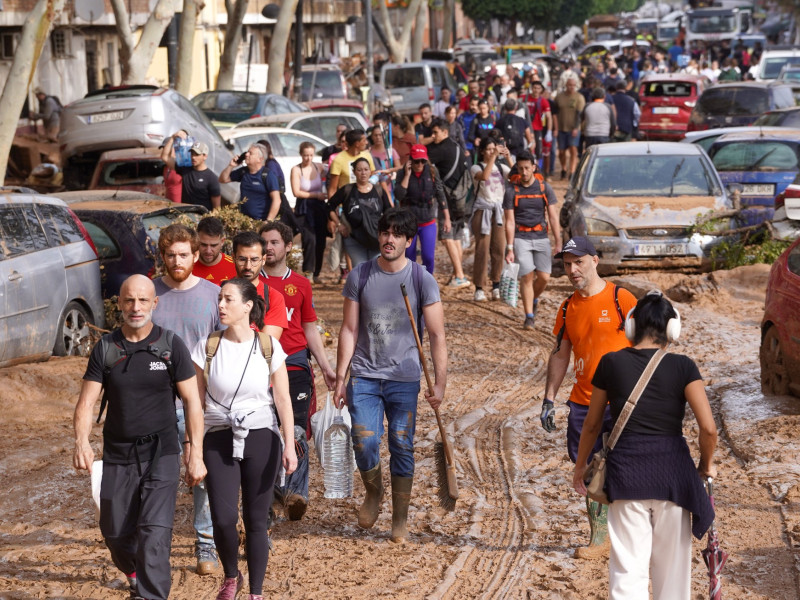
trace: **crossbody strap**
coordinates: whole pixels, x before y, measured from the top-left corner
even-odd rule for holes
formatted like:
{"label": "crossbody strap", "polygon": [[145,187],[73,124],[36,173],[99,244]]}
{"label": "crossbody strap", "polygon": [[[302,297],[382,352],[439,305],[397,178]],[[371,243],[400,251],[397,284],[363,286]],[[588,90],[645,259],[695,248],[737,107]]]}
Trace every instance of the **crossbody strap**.
{"label": "crossbody strap", "polygon": [[641,395],[651,379],[654,372],[661,361],[666,354],[665,350],[659,348],[650,360],[629,397],[616,423],[613,428],[607,443],[606,447],[608,451],[613,449],[639,400]]}

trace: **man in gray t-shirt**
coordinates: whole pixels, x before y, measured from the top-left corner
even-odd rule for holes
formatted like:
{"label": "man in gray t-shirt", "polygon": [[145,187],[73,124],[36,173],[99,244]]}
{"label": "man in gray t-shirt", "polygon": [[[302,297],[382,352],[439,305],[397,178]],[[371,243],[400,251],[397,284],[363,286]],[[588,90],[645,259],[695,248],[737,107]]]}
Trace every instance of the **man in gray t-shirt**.
{"label": "man in gray t-shirt", "polygon": [[[153,323],[174,332],[190,350],[199,340],[207,338],[208,334],[220,328],[218,301],[220,287],[192,274],[193,266],[199,258],[199,240],[195,231],[179,224],[173,224],[161,230],[158,245],[160,254],[165,266],[166,275],[153,281],[158,301],[152,316]],[[213,536],[213,529],[205,484],[201,482],[193,488],[194,524],[196,535],[195,551],[197,560],[196,573],[207,576],[217,570],[218,564]],[[185,434],[185,418],[182,404],[177,409],[179,438],[183,441]]]}
{"label": "man in gray t-shirt", "polygon": [[[423,267],[406,259],[405,253],[417,231],[416,217],[407,209],[393,208],[386,211],[379,221],[380,257],[357,266],[348,276],[344,289],[343,321],[338,343],[335,403],[340,408],[346,399],[353,423],[352,432],[356,462],[366,489],[366,496],[359,512],[358,523],[361,528],[371,528],[377,520],[384,492],[379,451],[385,413],[389,431],[388,440],[392,489],[392,541],[404,542],[408,535],[406,523],[414,470],[413,444],[421,370],[419,355],[400,285],[405,284],[415,321],[422,316],[429,335],[435,378],[434,388],[425,393],[431,407],[438,408],[445,394],[447,361],[443,310],[437,282]],[[351,376],[346,383],[348,368]]]}

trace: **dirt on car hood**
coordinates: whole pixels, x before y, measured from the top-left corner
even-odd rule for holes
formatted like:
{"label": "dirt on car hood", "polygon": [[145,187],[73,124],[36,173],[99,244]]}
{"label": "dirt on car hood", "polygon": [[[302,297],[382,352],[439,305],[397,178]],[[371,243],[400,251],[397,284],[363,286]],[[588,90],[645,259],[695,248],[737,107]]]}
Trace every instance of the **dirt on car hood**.
{"label": "dirt on car hood", "polygon": [[[614,221],[617,226],[636,225],[645,225],[645,221],[653,220],[658,223],[682,223],[687,222],[687,216],[692,221],[700,214],[722,207],[717,198],[713,196],[682,195],[668,198],[648,196],[596,196],[592,198],[592,203],[599,209],[607,213],[619,213],[619,221]],[[673,215],[676,220],[671,219]]]}

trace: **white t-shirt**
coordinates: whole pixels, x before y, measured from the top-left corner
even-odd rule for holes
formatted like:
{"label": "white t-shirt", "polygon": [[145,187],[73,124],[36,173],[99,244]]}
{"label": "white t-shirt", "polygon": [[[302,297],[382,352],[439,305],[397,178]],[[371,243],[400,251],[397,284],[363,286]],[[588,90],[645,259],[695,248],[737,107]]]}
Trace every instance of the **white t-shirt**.
{"label": "white t-shirt", "polygon": [[[268,427],[277,431],[277,424],[272,407],[274,403],[270,393],[270,376],[284,363],[287,356],[280,344],[275,338],[271,338],[273,349],[271,363],[268,368],[256,335],[253,340],[239,343],[228,340],[223,336],[210,366],[209,379],[205,401],[205,415],[206,427],[214,426],[227,419],[230,413],[236,411],[257,411],[259,415],[259,428]],[[192,350],[192,360],[202,370],[205,366],[206,340],[199,340]]]}
{"label": "white t-shirt", "polygon": [[472,174],[477,192],[474,209],[492,209],[493,207],[502,203],[505,192],[505,185],[506,179],[510,170],[506,165],[499,165],[495,163],[488,181],[482,180],[475,180],[476,176],[482,173],[485,167],[485,163],[479,163],[471,167],[470,172]]}

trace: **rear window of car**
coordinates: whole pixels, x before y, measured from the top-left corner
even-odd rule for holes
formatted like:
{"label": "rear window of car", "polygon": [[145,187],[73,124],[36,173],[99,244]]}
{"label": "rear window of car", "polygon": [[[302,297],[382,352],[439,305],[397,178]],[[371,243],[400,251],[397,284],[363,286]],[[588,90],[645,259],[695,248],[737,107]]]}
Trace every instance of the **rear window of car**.
{"label": "rear window of car", "polygon": [[689,82],[645,82],[642,86],[644,89],[643,95],[649,97],[688,97],[692,95],[694,84]]}
{"label": "rear window of car", "polygon": [[406,87],[422,87],[426,86],[423,67],[408,67],[404,68],[387,69],[384,74],[384,86],[388,89]]}
{"label": "rear window of car", "polygon": [[697,102],[697,109],[701,114],[722,115],[745,115],[752,116],[759,115],[770,109],[769,102],[769,92],[765,89],[732,87],[728,85],[723,85],[705,91]]}
{"label": "rear window of car", "polygon": [[216,92],[204,94],[200,97],[195,99],[194,104],[203,111],[208,110],[218,112],[231,112],[235,113],[248,112],[255,112],[258,101],[258,95],[254,93],[242,92],[229,92]]}
{"label": "rear window of car", "polygon": [[321,71],[304,72],[302,78],[303,90],[302,95],[304,101],[322,98],[339,98],[344,97],[342,86],[342,76],[341,72],[335,71]]}
{"label": "rear window of car", "polygon": [[756,142],[748,140],[737,142],[723,143],[711,149],[713,163],[718,171],[789,171],[798,169],[798,144],[774,141]]}
{"label": "rear window of car", "polygon": [[162,184],[164,163],[160,160],[137,160],[133,161],[119,161],[104,163],[99,184],[109,186],[136,185],[145,185]]}
{"label": "rear window of car", "polygon": [[39,204],[37,207],[46,232],[53,245],[64,245],[83,241],[84,237],[75,221],[65,207],[48,204]]}
{"label": "rear window of car", "polygon": [[[177,221],[180,217],[188,218],[196,225],[203,215],[198,212],[170,210],[169,212],[143,216],[142,221],[143,226],[147,234],[157,247],[161,229],[172,224]],[[180,221],[185,221],[181,218]]]}
{"label": "rear window of car", "polygon": [[796,66],[800,65],[800,56],[788,56],[784,57],[765,57],[762,69],[762,79],[776,79],[784,67],[788,65]]}
{"label": "rear window of car", "polygon": [[12,258],[26,254],[38,249],[47,248],[47,243],[44,231],[41,228],[32,205],[26,206],[10,206],[0,207],[0,259]]}
{"label": "rear window of car", "polygon": [[595,159],[588,177],[587,190],[589,195],[612,196],[650,196],[715,195],[714,179],[700,156],[658,155],[648,155],[640,156],[623,155],[619,156],[603,156]]}

